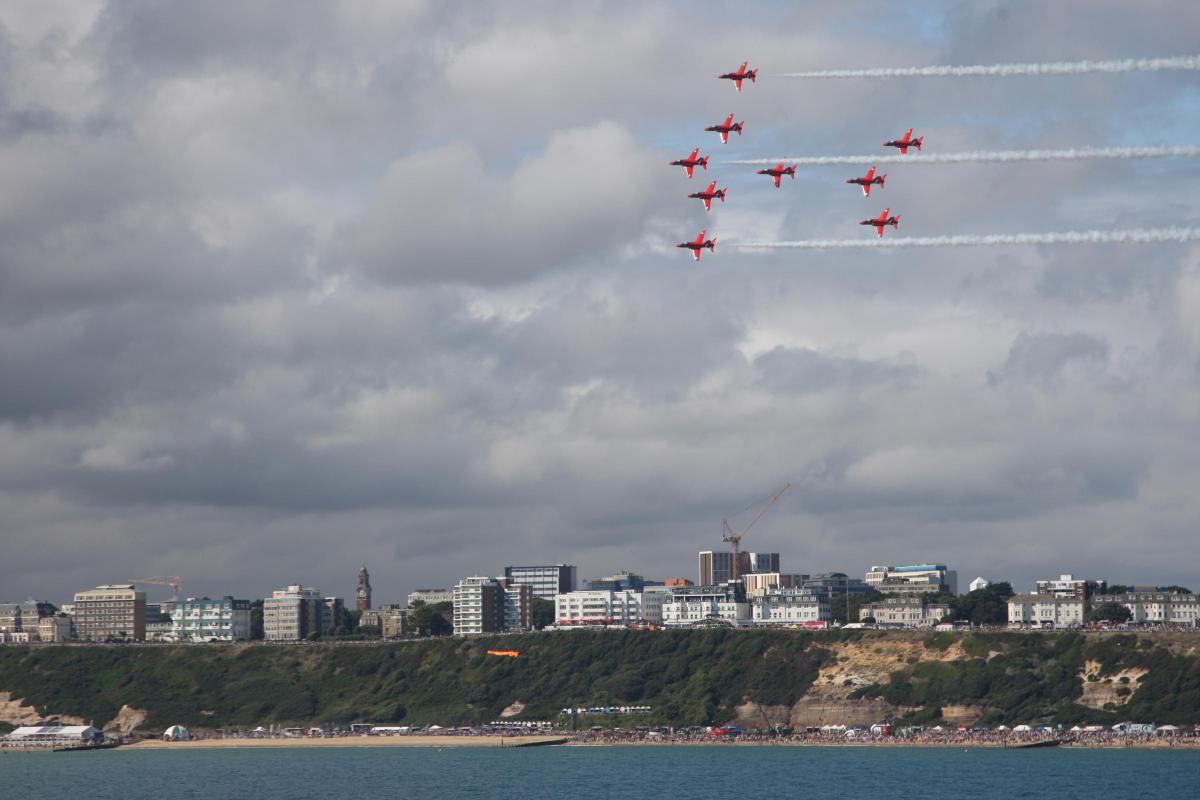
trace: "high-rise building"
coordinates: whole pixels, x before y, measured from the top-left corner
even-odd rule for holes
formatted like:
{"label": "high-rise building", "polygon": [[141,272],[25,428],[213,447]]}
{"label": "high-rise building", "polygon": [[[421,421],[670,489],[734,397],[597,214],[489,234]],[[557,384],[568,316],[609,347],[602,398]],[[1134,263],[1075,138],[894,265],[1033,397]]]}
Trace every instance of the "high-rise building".
{"label": "high-rise building", "polygon": [[74,597],[74,626],[80,639],[94,641],[106,641],[112,639],[144,640],[146,621],[146,593],[137,590],[133,584],[111,584],[98,586],[94,589],[76,593]]}
{"label": "high-rise building", "polygon": [[[713,586],[725,583],[732,578],[732,554],[728,551],[709,551],[699,551],[698,558],[699,565],[697,586]],[[749,552],[739,552],[739,574],[745,574],[750,572]]]}
{"label": "high-rise building", "polygon": [[527,631],[532,629],[532,602],[534,597],[532,585],[516,583],[506,578],[497,579],[503,593],[504,607],[503,629],[507,631]]}
{"label": "high-rise building", "polygon": [[500,585],[494,578],[483,576],[472,576],[459,581],[453,589],[453,626],[455,635],[469,635],[500,632],[503,628],[504,602]]}
{"label": "high-rise building", "polygon": [[748,567],[745,572],[739,574],[756,573],[776,573],[780,572],[780,553],[765,553],[751,552],[747,554]]}
{"label": "high-rise building", "polygon": [[358,572],[357,577],[356,600],[356,608],[359,610],[366,610],[372,608],[371,595],[371,586],[368,571],[364,563]]}
{"label": "high-rise building", "polygon": [[572,565],[559,564],[546,566],[506,566],[504,577],[514,584],[522,584],[530,586],[534,597],[553,601],[557,594],[573,591],[577,588],[577,568]]}
{"label": "high-rise building", "polygon": [[491,578],[484,576],[474,576],[463,579],[454,586],[453,615],[455,635],[464,635],[529,630],[532,626],[532,602],[535,594],[532,586],[503,578]]}
{"label": "high-rise building", "polygon": [[238,600],[229,595],[218,599],[188,597],[176,602],[170,618],[172,638],[178,641],[237,641],[249,639],[251,613],[249,600]]}
{"label": "high-rise building", "polygon": [[299,640],[304,638],[311,632],[320,632],[322,609],[324,599],[317,589],[294,584],[273,592],[271,597],[263,600],[263,626],[265,639],[276,641]]}

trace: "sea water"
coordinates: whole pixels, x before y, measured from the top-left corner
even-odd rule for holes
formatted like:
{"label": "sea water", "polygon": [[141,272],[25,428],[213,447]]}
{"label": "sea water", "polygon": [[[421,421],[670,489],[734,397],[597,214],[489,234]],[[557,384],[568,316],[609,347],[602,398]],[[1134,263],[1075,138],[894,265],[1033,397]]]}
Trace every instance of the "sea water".
{"label": "sea water", "polygon": [[1051,749],[1035,750],[868,747],[709,746],[514,747],[510,748],[329,748],[142,750],[130,749],[74,753],[0,753],[0,797],[27,800],[86,798],[93,800],[157,800],[183,798],[276,800],[347,798],[437,800],[463,798],[550,800],[605,798],[707,799],[712,798],[886,798],[890,800],[1010,800],[1053,797],[1057,800],[1200,798],[1200,750]]}

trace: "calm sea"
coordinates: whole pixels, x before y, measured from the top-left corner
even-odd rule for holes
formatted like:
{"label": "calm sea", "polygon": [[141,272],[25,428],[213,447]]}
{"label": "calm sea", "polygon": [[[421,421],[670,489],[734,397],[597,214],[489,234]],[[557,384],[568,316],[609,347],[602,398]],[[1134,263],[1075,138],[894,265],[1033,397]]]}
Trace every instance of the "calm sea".
{"label": "calm sea", "polygon": [[505,749],[453,749],[365,748],[196,751],[122,751],[52,754],[0,754],[0,797],[22,800],[85,798],[92,800],[155,800],[183,798],[278,800],[374,798],[562,800],[566,798],[669,798],[680,800],[723,798],[886,798],[890,800],[1011,800],[1022,798],[1073,800],[1200,798],[1200,751],[1045,750],[1025,751],[878,748],[625,746],[609,747]]}

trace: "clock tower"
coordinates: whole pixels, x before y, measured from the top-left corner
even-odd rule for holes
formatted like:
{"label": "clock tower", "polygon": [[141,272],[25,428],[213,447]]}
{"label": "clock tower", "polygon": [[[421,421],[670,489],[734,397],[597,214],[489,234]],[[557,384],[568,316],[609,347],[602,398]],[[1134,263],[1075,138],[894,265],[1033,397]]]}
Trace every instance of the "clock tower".
{"label": "clock tower", "polygon": [[367,610],[371,608],[371,588],[367,569],[364,564],[358,572],[357,579],[356,602],[356,608],[360,610]]}

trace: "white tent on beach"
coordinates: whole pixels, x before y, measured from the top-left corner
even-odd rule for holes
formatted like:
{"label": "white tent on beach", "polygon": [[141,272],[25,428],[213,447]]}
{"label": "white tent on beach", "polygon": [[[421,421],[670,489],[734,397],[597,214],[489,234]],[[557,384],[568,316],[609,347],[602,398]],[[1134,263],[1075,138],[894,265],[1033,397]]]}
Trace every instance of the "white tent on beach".
{"label": "white tent on beach", "polygon": [[176,724],[166,729],[163,734],[164,741],[187,741],[192,738],[190,733],[184,726]]}

